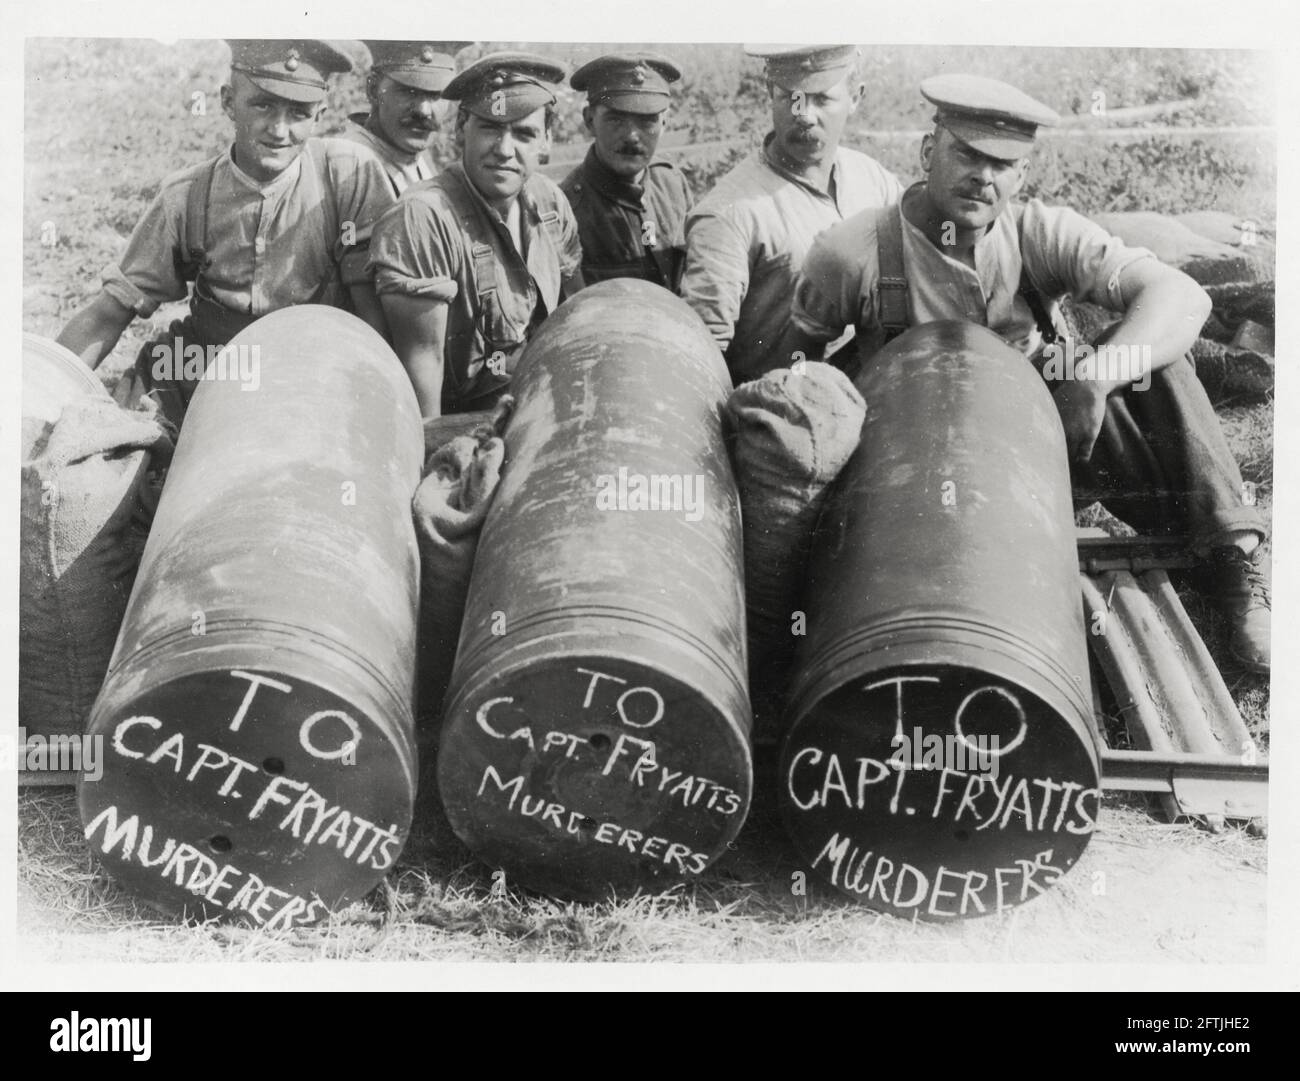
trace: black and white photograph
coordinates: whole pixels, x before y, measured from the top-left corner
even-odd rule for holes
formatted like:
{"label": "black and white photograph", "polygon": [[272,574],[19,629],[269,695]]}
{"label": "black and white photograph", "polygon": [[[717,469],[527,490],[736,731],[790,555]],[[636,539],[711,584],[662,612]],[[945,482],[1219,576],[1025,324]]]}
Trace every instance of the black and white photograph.
{"label": "black and white photograph", "polygon": [[[1275,296],[1291,282],[1295,29],[1281,5],[917,3],[905,10],[754,1],[716,11],[491,4],[469,9],[234,4],[227,12],[105,3],[22,11],[8,28],[12,164],[3,190],[14,265],[5,291],[21,335],[21,388],[4,419],[11,447],[9,706],[0,764],[16,785],[14,909],[5,965],[12,988],[544,988],[1274,990],[1297,988],[1294,678],[1295,508],[1284,479],[1297,389]],[[1250,1054],[1249,1030],[1194,1031],[1174,1051]],[[51,1051],[78,1050],[76,1014],[50,1038]]]}

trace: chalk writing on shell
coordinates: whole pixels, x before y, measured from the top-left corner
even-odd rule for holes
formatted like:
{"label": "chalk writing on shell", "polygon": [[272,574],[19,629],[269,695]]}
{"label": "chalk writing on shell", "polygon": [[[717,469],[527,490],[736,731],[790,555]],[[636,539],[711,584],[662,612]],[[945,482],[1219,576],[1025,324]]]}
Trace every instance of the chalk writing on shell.
{"label": "chalk writing on shell", "polygon": [[191,738],[189,743],[182,731],[163,736],[164,723],[155,717],[136,715],[117,722],[109,744],[120,757],[140,760],[201,789],[215,785],[215,794],[229,805],[242,800],[247,821],[269,820],[277,830],[303,843],[337,848],[343,858],[374,870],[386,870],[396,858],[401,839],[396,822],[386,826],[374,823],[336,803],[307,782],[277,773],[272,775],[252,763],[211,744]]}
{"label": "chalk writing on shell", "polygon": [[92,845],[98,839],[100,853],[114,856],[124,864],[135,864],[155,873],[160,879],[232,914],[241,914],[273,931],[313,923],[325,914],[328,906],[315,894],[309,898],[277,887],[229,862],[219,863],[190,844],[165,835],[135,814],[123,815],[116,805],[109,805],[92,818],[85,828],[85,836]]}
{"label": "chalk writing on shell", "polygon": [[875,696],[860,725],[823,728],[819,734],[804,728],[785,752],[782,794],[792,822],[807,821],[799,830],[810,866],[840,890],[878,907],[935,918],[959,918],[1004,910],[1042,893],[1067,871],[1084,839],[1095,829],[1102,794],[1091,773],[1081,778],[1068,756],[1052,755],[1055,740],[1031,741],[1026,710],[1017,691],[998,684],[956,686],[936,675],[912,674],[865,683],[860,690]]}
{"label": "chalk writing on shell", "polygon": [[[139,713],[115,723],[108,744],[118,757],[141,762],[194,788],[195,799],[218,797],[227,815],[238,805],[245,821],[269,822],[277,831],[302,844],[336,849],[342,859],[379,872],[393,865],[403,840],[397,823],[374,823],[324,794],[307,781],[268,770],[192,733],[173,731],[159,718]],[[300,746],[315,760],[345,764],[352,762],[363,735],[359,723],[343,710],[329,709],[308,713],[295,729]],[[255,699],[260,693],[293,694],[290,683],[266,675],[234,669],[228,675],[246,687],[225,730],[235,733],[256,721]],[[284,707],[277,703],[277,717],[283,717]]]}
{"label": "chalk writing on shell", "polygon": [[507,808],[525,818],[533,818],[557,833],[578,836],[587,835],[597,843],[611,845],[615,852],[623,852],[660,862],[682,874],[699,874],[707,864],[709,857],[706,853],[693,851],[688,845],[671,841],[667,838],[624,827],[610,821],[598,821],[546,798],[523,794],[525,779],[522,774],[506,779],[490,764],[485,767],[476,795],[505,798]]}
{"label": "chalk writing on shell", "polygon": [[853,838],[836,833],[831,835],[810,865],[826,874],[831,884],[870,903],[874,901],[902,910],[915,910],[930,916],[962,917],[1000,911],[1028,900],[1056,882],[1065,870],[1052,863],[1053,849],[1041,850],[1031,859],[1016,859],[1009,865],[977,869],[953,870],[941,865],[927,872],[902,859],[889,856],[854,843]]}
{"label": "chalk writing on shell", "polygon": [[[526,705],[509,694],[484,698],[473,710],[474,731],[480,746],[491,750],[497,761],[485,767],[475,793],[479,800],[537,824],[576,843],[610,845],[612,855],[651,861],[683,874],[700,874],[711,857],[687,842],[702,832],[712,834],[745,807],[742,795],[728,784],[663,759],[656,735],[669,713],[665,698],[657,689],[593,668],[575,665],[573,728],[569,731],[530,720]],[[612,821],[601,804],[600,790],[634,789],[639,807],[655,804],[658,814],[686,812],[695,816],[695,829],[683,821],[684,838],[674,839],[648,829],[635,829]],[[542,768],[547,763],[567,768],[585,794],[585,806],[573,808],[551,794],[539,795],[528,787],[535,771],[505,762],[520,762],[525,754],[550,784],[555,770]],[[604,728],[611,721],[618,725],[617,731]]]}
{"label": "chalk writing on shell", "polygon": [[[1093,831],[1101,790],[1074,781],[1019,776],[1005,771],[999,778],[941,767],[933,770],[897,769],[896,763],[859,755],[846,761],[840,754],[807,745],[792,755],[786,777],[786,792],[792,805],[800,811],[841,810],[864,812],[872,819],[881,813],[917,815],[971,825],[974,829],[1022,829],[1027,832],[1054,832],[1063,829],[1079,836]],[[890,796],[885,808],[875,806],[873,796]],[[909,798],[912,788],[922,789],[921,798]]]}
{"label": "chalk writing on shell", "polygon": [[[1027,733],[1028,723],[1024,708],[1015,694],[1004,686],[994,684],[980,687],[968,693],[954,711],[951,722],[954,735],[968,746],[983,753],[987,747],[983,741],[978,742],[965,730],[971,724],[967,717],[968,711],[979,714],[982,707],[987,710],[991,702],[1002,705],[1005,713],[1015,718],[1015,733],[1009,738],[999,738],[993,742],[993,755],[1007,754],[1020,747]],[[927,675],[900,675],[866,684],[863,688],[865,694],[893,686],[895,692],[894,721],[895,726],[894,741],[904,738],[906,722],[905,684],[942,684],[940,677]]]}
{"label": "chalk writing on shell", "polygon": [[[355,754],[361,739],[361,731],[355,720],[345,712],[338,710],[322,710],[308,716],[301,723],[298,734],[301,747],[314,757],[324,760],[336,760]],[[267,676],[235,669],[229,673],[232,677],[249,680],[249,686],[239,707],[229,726],[230,732],[238,732],[247,717],[254,698],[261,686],[268,686],[281,693],[291,693],[293,689],[290,684]],[[316,731],[317,726],[326,721],[333,721],[336,729],[340,724],[348,734],[333,747],[322,747],[317,744],[322,738]]]}
{"label": "chalk writing on shell", "polygon": [[[665,795],[667,802],[678,801],[683,808],[699,807],[725,817],[739,813],[744,800],[734,789],[707,777],[669,766],[657,758],[656,742],[649,736],[621,730],[607,746],[598,747],[583,734],[552,729],[535,731],[531,725],[498,720],[497,713],[514,704],[513,695],[485,699],[474,712],[477,729],[495,741],[521,741],[532,751],[582,760],[595,767],[600,777],[622,780],[636,787]],[[575,671],[585,677],[580,709],[583,713],[595,712],[601,721],[609,715],[609,693],[600,702],[601,692],[619,692],[613,699],[613,709],[622,725],[637,731],[647,730],[658,724],[666,714],[663,696],[651,686],[632,686],[622,677],[575,665]],[[602,680],[614,685],[606,688]]]}
{"label": "chalk writing on shell", "polygon": [[[587,759],[593,766],[600,765],[599,776],[626,780],[628,784],[664,794],[667,802],[678,801],[683,808],[698,806],[724,816],[734,815],[742,805],[741,796],[732,789],[706,777],[674,769],[657,760],[654,742],[621,732],[612,742],[608,751],[595,751],[587,737],[574,733],[551,730],[538,737],[530,726],[519,726],[512,729],[496,727],[492,712],[496,707],[512,705],[514,697],[506,696],[486,700],[475,712],[476,723],[479,729],[494,740],[523,742],[530,750],[571,759]],[[620,766],[628,770],[626,774],[615,768]]]}

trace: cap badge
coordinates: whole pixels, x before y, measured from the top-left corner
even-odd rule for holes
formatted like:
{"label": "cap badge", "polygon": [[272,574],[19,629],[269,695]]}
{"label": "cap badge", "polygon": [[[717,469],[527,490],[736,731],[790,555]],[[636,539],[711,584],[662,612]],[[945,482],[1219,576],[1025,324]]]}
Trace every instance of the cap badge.
{"label": "cap badge", "polygon": [[434,58],[434,51],[431,46],[426,45],[421,49],[420,58],[423,63],[431,63]]}
{"label": "cap badge", "polygon": [[299,65],[299,51],[295,48],[291,48],[288,52],[286,57],[285,64],[286,69],[291,72],[296,71]]}

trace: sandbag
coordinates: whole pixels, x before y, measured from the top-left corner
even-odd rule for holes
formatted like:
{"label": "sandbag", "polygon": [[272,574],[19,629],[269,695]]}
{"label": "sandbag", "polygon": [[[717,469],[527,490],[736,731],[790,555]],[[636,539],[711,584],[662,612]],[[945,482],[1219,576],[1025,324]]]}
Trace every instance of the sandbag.
{"label": "sandbag", "polygon": [[1089,215],[1093,221],[1131,247],[1147,248],[1161,261],[1180,268],[1194,260],[1237,257],[1238,253],[1234,247],[1202,236],[1175,219],[1164,214],[1148,211],[1100,213]]}
{"label": "sandbag", "polygon": [[442,446],[458,436],[472,435],[484,425],[492,425],[495,414],[491,411],[472,412],[453,414],[427,419],[423,422],[425,448],[426,474],[430,457]]}
{"label": "sandbag", "polygon": [[733,390],[725,412],[742,512],[751,694],[755,706],[757,735],[769,735],[793,655],[796,633],[803,633],[795,622],[809,549],[826,490],[857,447],[867,405],[844,372],[826,363],[807,363],[795,369],[778,369]]}
{"label": "sandbag", "polygon": [[412,505],[421,559],[420,620],[417,657],[417,712],[420,743],[431,741],[451,674],[460,632],[479,533],[498,482],[504,458],[502,435],[513,401],[507,396],[494,414],[460,414],[425,422],[426,449],[432,449]]}
{"label": "sandbag", "polygon": [[171,458],[172,440],[162,424],[149,413],[125,411],[106,396],[87,396],[71,400],[53,425],[30,426],[21,471],[19,697],[19,722],[32,734],[80,733],[106,672],[157,499],[157,480],[150,468]]}
{"label": "sandbag", "polygon": [[1213,317],[1223,329],[1226,336],[1215,340],[1230,341],[1240,327],[1242,323],[1249,320],[1274,328],[1276,321],[1275,290],[1274,282],[1233,281],[1216,284],[1205,284],[1204,288],[1211,300],[1213,308]]}
{"label": "sandbag", "polygon": [[[1260,283],[1272,280],[1271,243],[1261,243],[1258,232],[1253,232],[1248,243],[1242,230],[1236,230],[1239,239],[1229,244],[1215,238],[1231,235],[1221,220],[1206,217],[1207,212],[1175,218],[1157,212],[1136,211],[1132,212],[1097,213],[1090,216],[1092,220],[1129,246],[1146,248],[1162,261],[1181,270],[1202,285],[1244,281]],[[1214,237],[1205,235],[1190,225],[1213,233]]]}
{"label": "sandbag", "polygon": [[1272,393],[1274,386],[1274,365],[1271,353],[1240,346],[1226,345],[1202,336],[1193,346],[1190,357],[1198,377],[1213,404],[1243,398],[1254,399],[1263,398]]}
{"label": "sandbag", "polygon": [[1175,220],[1200,236],[1233,247],[1249,257],[1264,279],[1273,280],[1275,268],[1275,234],[1254,220],[1213,210],[1188,211],[1175,216]]}

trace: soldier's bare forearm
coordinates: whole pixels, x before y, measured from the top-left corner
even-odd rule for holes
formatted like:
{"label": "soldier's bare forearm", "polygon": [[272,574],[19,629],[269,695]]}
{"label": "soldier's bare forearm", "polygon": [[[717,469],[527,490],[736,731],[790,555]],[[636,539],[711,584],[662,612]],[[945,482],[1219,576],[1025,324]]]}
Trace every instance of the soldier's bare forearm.
{"label": "soldier's bare forearm", "polygon": [[382,306],[372,284],[367,283],[348,286],[353,312],[391,343],[391,336]]}
{"label": "soldier's bare forearm", "polygon": [[441,394],[443,378],[441,357],[424,354],[405,364],[420,407],[421,417],[426,420],[441,416]]}
{"label": "soldier's bare forearm", "polygon": [[428,419],[441,415],[441,404],[447,312],[447,302],[387,292],[380,297],[381,308],[391,331],[391,344],[409,375],[423,418]]}
{"label": "soldier's bare forearm", "polygon": [[1100,388],[1110,393],[1165,367],[1182,357],[1192,348],[1211,310],[1210,298],[1192,279],[1178,271],[1148,259],[1126,268],[1120,281],[1126,308],[1123,317],[1098,340],[1112,352],[1136,359],[1131,367],[1136,368],[1139,357],[1141,370],[1120,372]]}
{"label": "soldier's bare forearm", "polygon": [[134,318],[134,312],[102,290],[92,302],[77,312],[69,321],[55,340],[70,350],[93,370],[110,354],[126,328]]}

